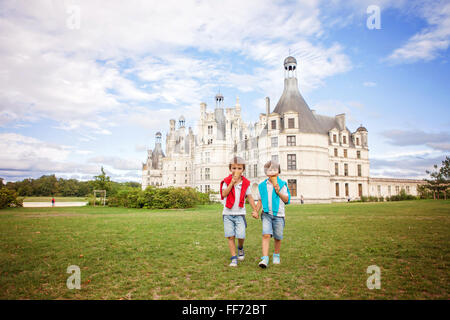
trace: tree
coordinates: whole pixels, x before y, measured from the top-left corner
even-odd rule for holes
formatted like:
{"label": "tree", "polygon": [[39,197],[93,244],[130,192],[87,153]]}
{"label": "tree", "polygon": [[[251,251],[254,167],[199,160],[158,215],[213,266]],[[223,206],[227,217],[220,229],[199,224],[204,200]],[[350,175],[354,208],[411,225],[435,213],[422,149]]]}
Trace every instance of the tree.
{"label": "tree", "polygon": [[93,182],[94,189],[99,190],[105,190],[108,192],[109,192],[111,188],[111,183],[110,178],[108,175],[107,177],[103,167],[102,165],[101,170],[101,174],[97,176],[93,177],[96,179]]}
{"label": "tree", "polygon": [[431,179],[424,179],[428,184],[425,186],[433,192],[433,198],[436,199],[436,192],[437,194],[437,199],[441,198],[440,197],[440,193],[443,192],[444,198],[446,200],[446,195],[449,184],[449,171],[450,159],[447,155],[446,160],[442,161],[442,165],[438,170],[438,165],[433,165],[434,171],[425,170],[427,174],[429,174]]}
{"label": "tree", "polygon": [[23,201],[22,199],[17,197],[17,195],[15,191],[7,188],[5,187],[1,187],[0,190],[0,209],[2,209],[8,207],[22,207],[23,205]]}

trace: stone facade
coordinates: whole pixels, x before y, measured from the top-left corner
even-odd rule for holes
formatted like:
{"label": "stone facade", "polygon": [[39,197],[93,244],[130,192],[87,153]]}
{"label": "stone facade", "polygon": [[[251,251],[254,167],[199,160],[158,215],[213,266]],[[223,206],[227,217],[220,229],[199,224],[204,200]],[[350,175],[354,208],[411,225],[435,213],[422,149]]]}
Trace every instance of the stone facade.
{"label": "stone facade", "polygon": [[285,76],[283,93],[273,111],[270,106],[270,99],[266,97],[266,112],[259,115],[258,121],[252,125],[242,122],[239,97],[233,107],[225,108],[223,95],[216,94],[214,111],[208,112],[206,103],[200,103],[200,115],[196,136],[190,127],[186,133],[184,116],[180,117],[177,129],[174,120],[170,120],[170,130],[166,137],[166,153],[161,152],[161,133],[157,133],[155,150],[149,150],[147,162],[142,165],[143,172],[142,185],[143,190],[149,185],[160,186],[193,187],[202,192],[219,191],[220,181],[229,174],[228,161],[235,155],[242,157],[246,162],[245,176],[252,182],[252,190],[256,192],[257,184],[266,178],[263,169],[264,163],[272,159],[277,160],[281,167],[280,177],[288,183],[292,197],[292,202],[299,202],[302,195],[306,203],[324,203],[344,201],[374,194],[374,189],[380,188],[380,195],[391,185],[391,193],[398,185],[415,195],[418,182],[414,180],[387,179],[385,184],[382,180],[368,177],[370,167],[367,129],[361,126],[353,132],[347,127],[345,113],[331,117],[317,114],[309,108],[299,91],[297,77],[297,63],[294,57],[287,57],[284,62]]}

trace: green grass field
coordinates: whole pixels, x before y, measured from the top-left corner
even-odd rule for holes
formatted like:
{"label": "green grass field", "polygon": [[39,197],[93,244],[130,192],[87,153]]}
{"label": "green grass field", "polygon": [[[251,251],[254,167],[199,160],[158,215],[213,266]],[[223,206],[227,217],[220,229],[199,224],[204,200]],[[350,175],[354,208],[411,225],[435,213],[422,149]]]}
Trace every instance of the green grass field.
{"label": "green grass field", "polygon": [[[350,203],[323,205],[288,205],[286,225],[281,251],[282,264],[263,270],[257,266],[261,253],[261,221],[247,216],[246,259],[236,268],[229,268],[229,251],[224,237],[220,204],[185,210],[149,210],[99,207],[57,208],[24,208],[0,210],[0,263],[1,267],[0,288],[0,299],[449,299],[449,287],[450,201],[423,200],[385,203]],[[81,270],[81,290],[68,290],[66,268],[71,265],[78,265]],[[381,289],[369,290],[365,284],[369,275],[365,271],[372,264],[381,268]]]}
{"label": "green grass field", "polygon": [[[55,202],[82,202],[87,201],[89,200],[85,197],[55,197]],[[26,202],[51,202],[52,198],[51,196],[49,197],[24,197],[23,201]]]}

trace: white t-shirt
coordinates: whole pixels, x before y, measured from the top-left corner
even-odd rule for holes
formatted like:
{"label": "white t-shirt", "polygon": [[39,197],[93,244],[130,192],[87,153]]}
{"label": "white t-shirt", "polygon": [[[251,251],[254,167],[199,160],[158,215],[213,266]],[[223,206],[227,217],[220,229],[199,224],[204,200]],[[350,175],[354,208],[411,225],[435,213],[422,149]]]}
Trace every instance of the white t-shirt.
{"label": "white t-shirt", "polygon": [[[234,186],[235,192],[235,202],[232,208],[230,209],[226,207],[226,201],[228,196],[224,198],[223,203],[224,204],[223,215],[245,215],[246,213],[245,204],[244,204],[243,208],[239,207],[239,203],[242,186],[242,180],[239,184],[235,184]],[[246,191],[246,196],[251,195],[251,188],[249,185]],[[225,190],[228,186],[224,181],[222,188],[222,190]]]}
{"label": "white t-shirt", "polygon": [[[269,180],[266,181],[268,196],[268,200],[269,214],[273,215],[272,204],[272,193],[274,189],[273,185],[271,184]],[[284,217],[285,215],[285,204],[281,198],[280,198],[279,202],[279,206],[277,216],[280,217]],[[280,193],[284,195],[288,195],[287,186],[286,184],[281,188]],[[257,196],[257,200],[261,199],[261,196],[258,187]]]}

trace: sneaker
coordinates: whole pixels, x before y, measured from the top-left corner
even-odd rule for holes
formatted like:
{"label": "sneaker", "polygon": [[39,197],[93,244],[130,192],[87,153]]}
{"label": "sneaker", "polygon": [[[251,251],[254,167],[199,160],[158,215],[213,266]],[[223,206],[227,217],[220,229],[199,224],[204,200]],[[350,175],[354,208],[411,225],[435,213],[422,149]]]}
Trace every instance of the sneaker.
{"label": "sneaker", "polygon": [[228,265],[231,267],[237,267],[238,265],[238,261],[236,257],[237,256],[235,256],[231,258],[231,263]]}
{"label": "sneaker", "polygon": [[260,259],[262,259],[259,263],[259,267],[263,268],[263,269],[267,268],[269,262],[269,258],[268,256],[264,256]]}
{"label": "sneaker", "polygon": [[280,254],[273,254],[273,264],[280,264]]}
{"label": "sneaker", "polygon": [[244,249],[243,248],[241,249],[238,248],[238,260],[243,261],[245,257]]}

